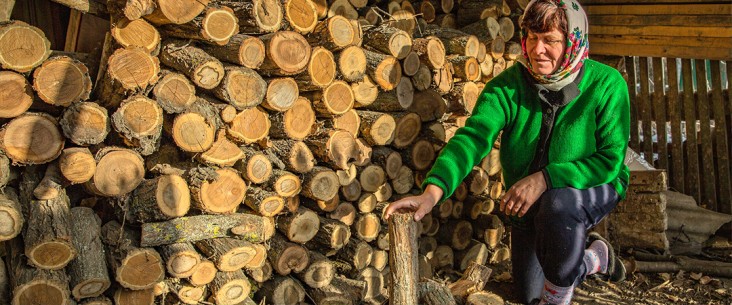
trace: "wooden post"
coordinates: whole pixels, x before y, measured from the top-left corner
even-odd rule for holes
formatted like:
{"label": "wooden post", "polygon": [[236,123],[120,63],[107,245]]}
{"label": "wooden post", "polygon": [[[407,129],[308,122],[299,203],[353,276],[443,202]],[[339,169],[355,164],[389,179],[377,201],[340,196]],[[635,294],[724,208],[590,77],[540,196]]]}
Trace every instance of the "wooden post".
{"label": "wooden post", "polygon": [[418,252],[417,237],[419,234],[418,224],[414,221],[414,213],[401,213],[399,214],[392,214],[389,220],[389,238],[390,244],[389,259],[389,263],[391,271],[390,296],[390,305],[397,305],[418,304],[417,292],[418,290]]}

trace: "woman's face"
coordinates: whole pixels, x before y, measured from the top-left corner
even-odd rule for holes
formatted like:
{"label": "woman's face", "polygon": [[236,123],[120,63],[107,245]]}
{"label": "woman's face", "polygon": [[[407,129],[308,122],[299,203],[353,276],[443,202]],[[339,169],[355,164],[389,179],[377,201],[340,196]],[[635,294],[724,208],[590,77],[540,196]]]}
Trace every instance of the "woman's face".
{"label": "woman's face", "polygon": [[544,75],[549,75],[555,72],[561,65],[563,61],[566,46],[565,37],[560,30],[556,29],[545,33],[536,33],[529,31],[526,42],[527,53],[531,62],[532,69],[534,73]]}

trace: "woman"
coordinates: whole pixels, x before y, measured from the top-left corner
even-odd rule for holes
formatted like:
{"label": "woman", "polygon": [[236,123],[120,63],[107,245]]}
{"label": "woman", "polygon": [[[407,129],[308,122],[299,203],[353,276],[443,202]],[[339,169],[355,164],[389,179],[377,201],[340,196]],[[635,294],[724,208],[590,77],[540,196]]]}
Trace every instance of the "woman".
{"label": "woman", "polygon": [[615,257],[609,244],[597,235],[590,235],[590,245],[586,248],[587,231],[609,213],[625,195],[629,173],[623,162],[629,136],[629,98],[625,81],[615,69],[588,59],[587,22],[586,15],[576,0],[534,0],[527,6],[522,23],[522,45],[525,61],[508,69],[487,84],[477,102],[472,115],[443,149],[424,182],[422,194],[394,202],[387,208],[386,217],[397,211],[414,211],[417,222],[438,203],[448,198],[476,164],[489,152],[500,131],[502,131],[500,156],[507,191],[500,203],[500,211],[513,222],[511,243],[514,281],[523,303],[556,304],[570,304],[574,288],[588,275],[598,273],[617,281],[625,277],[622,265],[614,266]]}

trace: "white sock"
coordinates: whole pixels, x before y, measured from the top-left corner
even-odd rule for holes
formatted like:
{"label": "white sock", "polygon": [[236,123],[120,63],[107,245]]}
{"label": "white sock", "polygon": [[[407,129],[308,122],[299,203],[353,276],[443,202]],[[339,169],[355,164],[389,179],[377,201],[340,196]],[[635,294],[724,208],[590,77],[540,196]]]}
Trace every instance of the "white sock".
{"label": "white sock", "polygon": [[583,260],[585,266],[587,271],[587,275],[598,273],[607,273],[609,252],[607,245],[603,242],[599,240],[596,240],[585,250]]}
{"label": "white sock", "polygon": [[553,284],[547,280],[545,280],[544,288],[542,294],[541,300],[538,305],[554,304],[552,305],[570,305],[573,294],[574,286],[566,287],[560,287]]}

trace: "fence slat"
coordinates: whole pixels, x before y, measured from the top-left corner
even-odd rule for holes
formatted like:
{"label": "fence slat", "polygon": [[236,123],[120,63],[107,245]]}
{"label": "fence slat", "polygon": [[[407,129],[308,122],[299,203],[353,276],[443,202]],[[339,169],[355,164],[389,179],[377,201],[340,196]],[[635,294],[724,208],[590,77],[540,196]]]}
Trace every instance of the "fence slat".
{"label": "fence slat", "polygon": [[630,100],[630,111],[631,127],[629,147],[635,151],[640,152],[641,147],[640,145],[638,123],[639,118],[638,107],[638,93],[636,89],[636,70],[634,62],[634,57],[626,57],[625,61],[627,76],[628,74],[628,89]]}
{"label": "fence slat", "polygon": [[712,142],[709,100],[707,88],[707,82],[705,60],[696,60],[697,94],[697,106],[698,118],[700,123],[700,127],[702,167],[703,171],[700,175],[703,189],[702,200],[699,204],[704,204],[709,210],[717,211],[716,201],[715,184],[716,180],[715,169],[713,159],[714,155]]}
{"label": "fence slat", "polygon": [[732,207],[730,201],[732,198],[732,191],[730,175],[730,157],[728,147],[727,123],[725,115],[725,111],[724,102],[722,96],[722,88],[720,66],[720,61],[711,61],[712,107],[713,118],[715,122],[714,136],[716,149],[716,154],[715,159],[717,163],[716,167],[718,176],[717,186],[719,194],[718,209],[717,211],[728,214],[732,213]]}
{"label": "fence slat", "polygon": [[693,80],[691,68],[691,60],[682,58],[683,91],[684,103],[684,119],[686,123],[686,168],[685,172],[687,174],[685,194],[691,196],[698,202],[700,202],[699,167],[699,159],[698,154],[696,126],[696,111],[693,88]]}
{"label": "fence slat", "polygon": [[654,116],[653,118],[655,122],[657,139],[658,146],[656,150],[658,154],[658,168],[669,171],[668,150],[667,141],[666,114],[666,110],[664,98],[665,96],[664,91],[662,58],[658,57],[652,58],[652,67],[654,90],[652,97],[653,110],[652,112]]}
{"label": "fence slat", "polygon": [[653,156],[653,144],[651,124],[652,118],[652,113],[651,102],[649,98],[648,58],[644,57],[639,58],[640,72],[638,76],[640,83],[641,93],[638,97],[639,103],[639,112],[641,120],[643,140],[642,143],[642,151],[646,160],[649,164],[654,165]]}
{"label": "fence slat", "polygon": [[682,115],[682,105],[679,97],[678,84],[677,61],[673,58],[668,58],[667,63],[668,78],[669,90],[667,95],[668,113],[670,115],[671,135],[671,157],[672,163],[670,167],[671,171],[671,186],[676,190],[682,192],[685,190],[683,146],[681,125]]}

